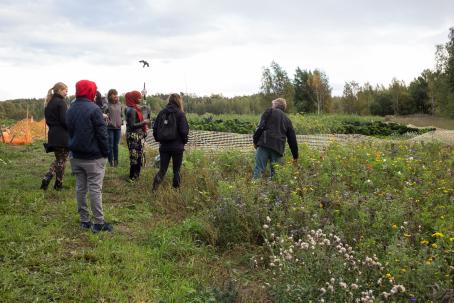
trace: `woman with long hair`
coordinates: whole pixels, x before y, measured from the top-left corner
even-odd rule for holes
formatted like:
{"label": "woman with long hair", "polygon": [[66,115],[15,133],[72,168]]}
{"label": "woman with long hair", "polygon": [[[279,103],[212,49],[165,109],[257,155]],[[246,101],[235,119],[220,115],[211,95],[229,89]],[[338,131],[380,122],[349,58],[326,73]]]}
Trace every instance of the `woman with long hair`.
{"label": "woman with long hair", "polygon": [[109,142],[109,150],[108,159],[110,166],[117,167],[118,165],[118,148],[121,136],[121,126],[123,122],[121,112],[122,114],[122,106],[119,101],[118,94],[117,90],[113,89],[109,89],[107,96],[108,102],[107,114],[108,118],[107,119],[108,123],[107,126]]}
{"label": "woman with long hair", "polygon": [[[156,191],[159,185],[162,181],[167,171],[169,165],[170,159],[172,159],[173,171],[173,179],[172,186],[179,189],[181,182],[180,170],[183,158],[184,146],[188,141],[189,127],[184,111],[182,97],[178,94],[172,93],[168,99],[168,103],[164,109],[160,111],[153,126],[153,135],[156,141],[160,143],[159,151],[160,155],[160,168],[153,181],[152,191]],[[166,128],[169,124],[175,123],[174,127]],[[169,131],[169,129],[173,128],[175,131]]]}
{"label": "woman with long hair", "polygon": [[46,123],[48,127],[48,141],[46,145],[46,152],[54,152],[55,156],[55,160],[51,164],[49,169],[42,179],[41,189],[46,190],[53,176],[55,176],[54,190],[61,190],[63,187],[63,179],[66,161],[68,157],[68,141],[69,139],[67,127],[65,119],[67,109],[67,105],[65,100],[68,90],[67,85],[61,82],[57,82],[53,87],[49,89],[45,102],[45,111],[44,111]]}
{"label": "woman with long hair", "polygon": [[132,181],[139,179],[143,158],[143,150],[144,140],[147,135],[148,126],[150,125],[150,119],[144,119],[142,111],[139,106],[141,99],[141,93],[137,91],[132,91],[125,94],[126,104],[127,108],[125,112],[126,116],[126,139],[128,147],[130,159],[130,170],[129,179]]}

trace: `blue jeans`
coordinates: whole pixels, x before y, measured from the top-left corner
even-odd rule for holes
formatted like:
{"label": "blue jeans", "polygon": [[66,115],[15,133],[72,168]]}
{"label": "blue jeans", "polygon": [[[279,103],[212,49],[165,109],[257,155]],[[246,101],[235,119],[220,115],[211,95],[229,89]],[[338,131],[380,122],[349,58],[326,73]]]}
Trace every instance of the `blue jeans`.
{"label": "blue jeans", "polygon": [[282,158],[282,156],[280,155],[275,151],[271,149],[265,147],[259,146],[256,150],[256,161],[253,176],[254,179],[258,179],[265,172],[267,165],[268,161],[270,161],[270,174],[271,178],[274,174],[274,171],[273,164],[281,162]]}
{"label": "blue jeans", "polygon": [[118,162],[118,146],[120,141],[121,135],[121,129],[110,129],[109,127],[108,132],[108,147],[109,145],[108,154],[108,159],[109,163],[113,164],[113,160]]}

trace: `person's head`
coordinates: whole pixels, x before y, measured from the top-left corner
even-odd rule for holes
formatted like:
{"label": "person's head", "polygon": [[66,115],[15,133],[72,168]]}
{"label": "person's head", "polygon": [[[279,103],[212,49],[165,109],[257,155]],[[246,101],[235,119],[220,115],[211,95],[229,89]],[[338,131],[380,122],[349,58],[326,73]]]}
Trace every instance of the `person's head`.
{"label": "person's head", "polygon": [[182,98],[181,97],[179,94],[173,93],[171,93],[168,99],[168,103],[176,105],[181,111],[184,111]]}
{"label": "person's head", "polygon": [[287,103],[285,99],[283,98],[278,98],[272,101],[272,108],[278,108],[284,111],[286,109],[287,105]]}
{"label": "person's head", "polygon": [[125,96],[126,105],[129,107],[135,107],[140,103],[142,95],[141,94],[139,91],[133,91],[126,93]]}
{"label": "person's head", "polygon": [[57,94],[64,98],[67,96],[68,89],[67,85],[61,82],[57,82],[53,87],[49,89],[47,95],[45,104],[47,105],[51,99],[52,99],[53,95]]}
{"label": "person's head", "polygon": [[109,103],[113,103],[113,104],[118,102],[119,98],[118,100],[118,93],[116,89],[110,89],[108,92],[107,96],[108,100]]}
{"label": "person's head", "polygon": [[86,98],[94,103],[97,90],[97,88],[96,83],[88,80],[81,80],[76,83],[76,98]]}

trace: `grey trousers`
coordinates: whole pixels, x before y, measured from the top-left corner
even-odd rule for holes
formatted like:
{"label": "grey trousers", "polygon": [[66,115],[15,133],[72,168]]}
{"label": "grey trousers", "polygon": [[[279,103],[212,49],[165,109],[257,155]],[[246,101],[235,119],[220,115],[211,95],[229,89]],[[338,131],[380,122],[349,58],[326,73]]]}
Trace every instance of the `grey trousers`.
{"label": "grey trousers", "polygon": [[76,193],[77,207],[80,217],[80,222],[90,222],[90,217],[87,205],[87,190],[90,194],[90,202],[95,224],[103,224],[104,220],[102,204],[102,192],[103,180],[105,172],[106,158],[101,158],[93,160],[76,159],[72,158],[70,160],[72,172],[76,177]]}

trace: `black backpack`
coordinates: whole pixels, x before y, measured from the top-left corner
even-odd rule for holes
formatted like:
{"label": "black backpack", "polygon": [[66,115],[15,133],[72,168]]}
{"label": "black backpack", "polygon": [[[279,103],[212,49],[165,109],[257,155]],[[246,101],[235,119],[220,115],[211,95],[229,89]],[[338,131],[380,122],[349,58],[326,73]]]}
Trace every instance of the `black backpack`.
{"label": "black backpack", "polygon": [[156,132],[156,137],[157,141],[171,141],[177,139],[177,133],[178,135],[177,128],[176,113],[174,112],[163,112],[158,121],[156,121],[157,125]]}

